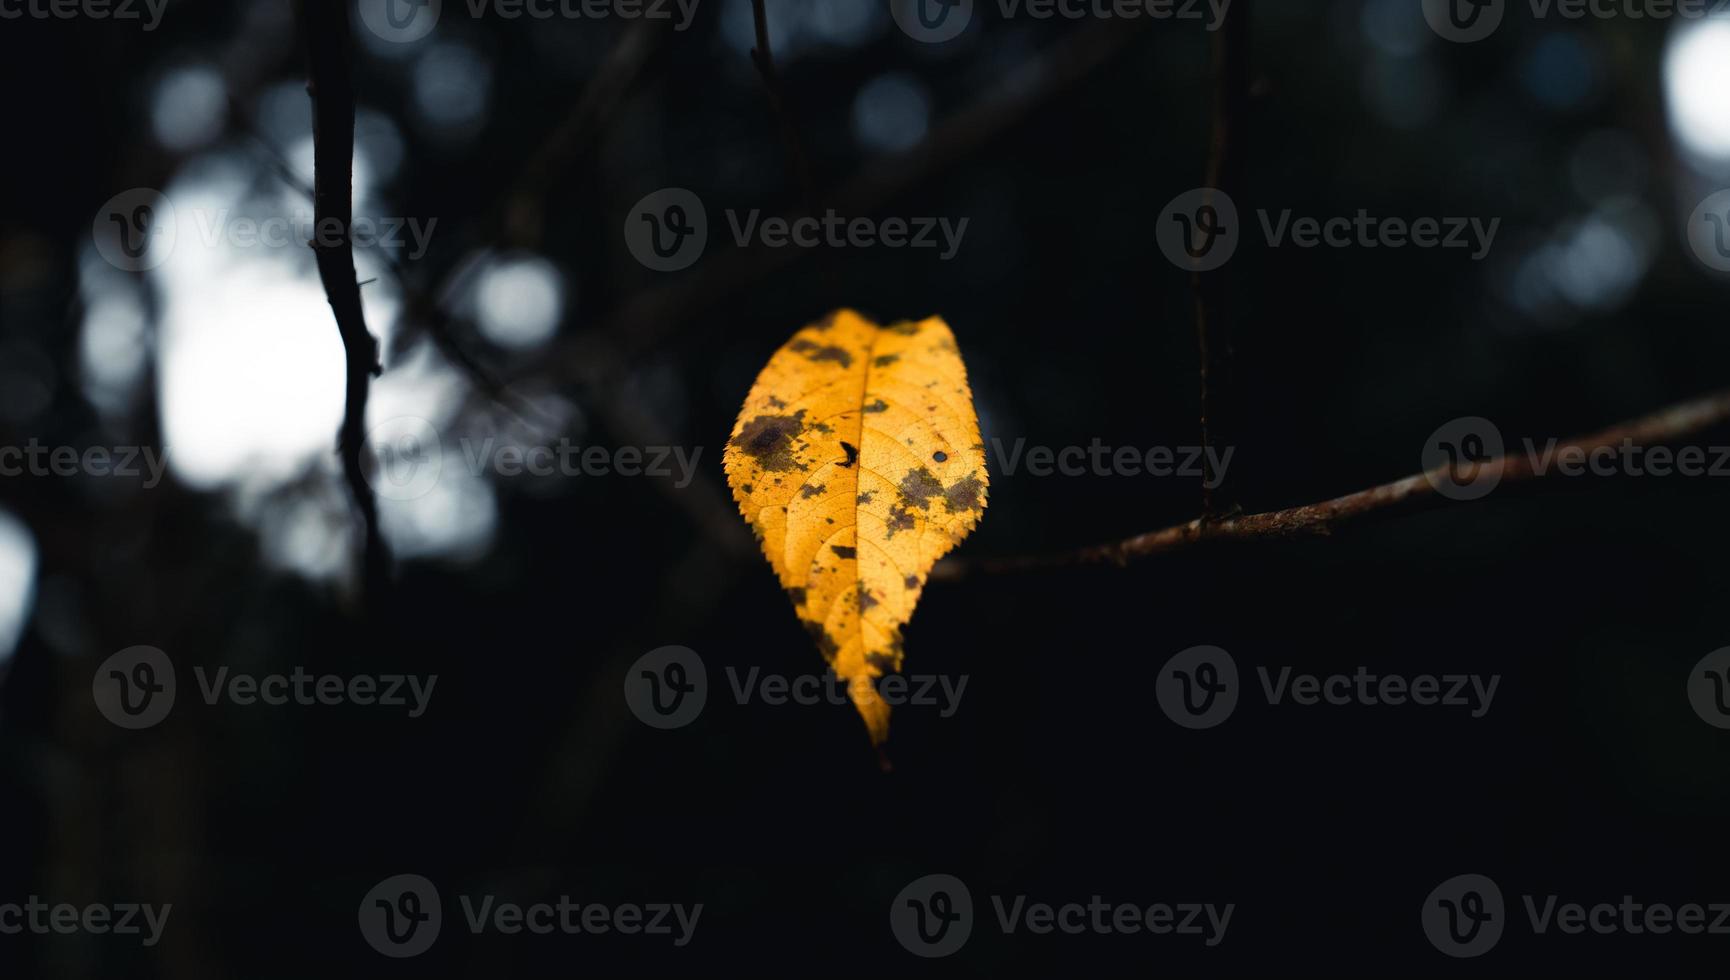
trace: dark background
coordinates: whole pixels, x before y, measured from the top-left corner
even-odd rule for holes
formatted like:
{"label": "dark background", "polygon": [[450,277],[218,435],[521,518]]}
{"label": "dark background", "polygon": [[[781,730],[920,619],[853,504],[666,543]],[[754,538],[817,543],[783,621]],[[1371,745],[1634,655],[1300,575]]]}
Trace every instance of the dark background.
{"label": "dark background", "polygon": [[[1722,937],[1534,937],[1519,918],[1484,960],[1451,961],[1426,942],[1417,915],[1431,887],[1459,873],[1489,874],[1508,896],[1560,894],[1563,901],[1725,902],[1726,734],[1696,719],[1682,692],[1688,668],[1726,640],[1723,490],[1713,478],[1581,478],[1501,490],[1483,501],[1370,521],[1324,539],[1216,547],[1112,567],[976,577],[930,587],[906,633],[908,671],[970,678],[957,715],[898,711],[885,775],[850,707],[778,708],[719,697],[725,665],[796,675],[821,663],[726,499],[719,454],[754,373],[796,328],[844,304],[885,319],[943,315],[964,350],[986,438],[1040,445],[1189,446],[1198,440],[1197,356],[1189,279],[1157,251],[1153,223],[1169,199],[1204,182],[1210,119],[1209,34],[1196,22],[1106,26],[1133,35],[1100,65],[1026,106],[1016,72],[1101,24],[1004,19],[987,3],[960,41],[927,47],[902,36],[877,3],[842,41],[809,27],[815,6],[769,0],[780,71],[821,198],[905,159],[860,137],[853,112],[863,87],[888,72],[923,87],[933,134],[980,106],[1015,104],[1010,120],[878,202],[873,215],[969,217],[960,254],[851,248],[741,262],[729,257],[719,208],[793,209],[802,197],[746,44],[749,4],[704,1],[690,32],[655,31],[649,56],[536,189],[518,176],[593,85],[627,24],[444,19],[435,35],[488,67],[483,113],[459,132],[416,114],[413,62],[356,42],[360,105],[394,122],[404,153],[372,213],[439,217],[432,250],[402,273],[420,291],[488,243],[545,257],[564,279],[565,307],[554,340],[510,351],[458,318],[453,339],[526,396],[572,410],[563,432],[581,444],[703,446],[703,481],[681,491],[641,478],[498,482],[492,538],[469,554],[403,559],[392,595],[363,605],[349,582],[274,565],[257,529],[302,494],[349,522],[329,457],[242,508],[234,491],[169,481],[150,491],[93,478],[0,478],[0,505],[28,527],[40,555],[34,602],[0,696],[0,901],[173,902],[164,942],[149,951],[117,936],[0,936],[6,976],[173,977],[1001,973],[1436,975],[1702,973]],[[1271,511],[1415,473],[1427,435],[1459,415],[1494,418],[1509,442],[1580,434],[1723,385],[1726,284],[1690,256],[1681,223],[1716,180],[1677,149],[1661,86],[1671,22],[1533,20],[1520,4],[1493,39],[1461,47],[1429,36],[1412,1],[1256,2],[1240,209],[1502,218],[1492,254],[1244,247],[1230,265],[1239,423],[1232,476],[1245,510]],[[156,358],[121,411],[98,411],[78,375],[93,214],[128,187],[166,187],[207,153],[233,153],[273,195],[283,186],[271,153],[243,131],[268,90],[305,78],[288,5],[174,0],[159,31],[81,21],[0,21],[4,108],[0,229],[0,389],[0,445],[162,444]],[[1503,675],[1493,710],[1245,705],[1219,729],[1182,731],[1153,702],[1158,667],[1196,643],[1226,647],[1242,668]],[[992,474],[989,510],[962,557],[1020,556],[1110,540],[1195,517],[1201,492],[1193,479]],[[418,720],[364,708],[207,707],[192,696],[192,665],[250,670],[438,674],[431,710]],[[691,946],[617,937],[466,935],[457,893],[519,900],[705,903]],[[1236,902],[1230,932],[1215,950],[1190,937],[1000,935],[989,894],[1062,902]],[[619,233],[632,202],[665,185],[694,189],[711,212],[711,248],[690,271],[656,275],[633,262]],[[104,657],[136,643],[162,647],[180,670],[183,699],[161,727],[125,733],[94,710],[89,679]],[[892,940],[886,910],[904,884],[937,871],[968,881],[980,916],[966,949],[945,961],[917,961]],[[432,953],[392,963],[362,942],[355,907],[380,878],[424,873],[444,892],[446,927]],[[619,695],[630,662],[666,643],[698,650],[716,688],[695,725],[664,733],[638,723]],[[186,150],[161,146],[149,122],[163,73],[185,63],[214,66],[233,102],[216,133]],[[1622,291],[1569,293],[1554,282],[1611,279],[1571,237],[1607,212],[1646,230]],[[138,275],[135,296],[154,338],[165,308],[158,277]],[[510,424],[485,396],[461,395],[459,417]],[[426,334],[401,323],[381,383]]]}

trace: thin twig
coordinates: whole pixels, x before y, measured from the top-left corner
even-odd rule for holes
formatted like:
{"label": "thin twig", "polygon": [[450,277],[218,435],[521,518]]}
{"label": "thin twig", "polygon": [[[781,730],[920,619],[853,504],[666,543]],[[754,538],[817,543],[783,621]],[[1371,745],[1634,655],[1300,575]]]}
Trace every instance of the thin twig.
{"label": "thin twig", "polygon": [[[1228,197],[1241,192],[1243,167],[1242,132],[1249,96],[1249,30],[1250,0],[1238,0],[1222,28],[1214,34],[1212,44],[1214,81],[1211,146],[1205,186]],[[1201,446],[1206,449],[1235,443],[1235,394],[1233,390],[1233,347],[1229,303],[1231,294],[1229,266],[1191,274],[1200,369]],[[1234,496],[1226,473],[1214,473],[1212,452],[1203,452],[1206,470],[1202,482],[1202,507],[1204,519],[1215,519],[1234,511]]]}
{"label": "thin twig", "polygon": [[[1439,492],[1437,487],[1459,482],[1461,473],[1445,466],[1323,502],[1283,510],[1214,521],[1200,519],[1110,543],[1052,555],[969,561],[950,558],[938,564],[930,579],[956,581],[971,574],[1012,572],[1097,564],[1121,565],[1151,555],[1174,552],[1205,542],[1271,539],[1303,535],[1327,535],[1340,526],[1372,514],[1446,505],[1456,500]],[[1549,455],[1552,462],[1565,453],[1673,443],[1730,421],[1730,390],[1724,390],[1593,434],[1557,444]],[[1474,464],[1467,477],[1472,481],[1500,479],[1498,486],[1529,481],[1559,472],[1554,465],[1545,466],[1528,454],[1508,454]]]}
{"label": "thin twig", "polygon": [[751,52],[751,57],[762,78],[772,111],[777,119],[791,171],[799,186],[802,205],[808,213],[815,213],[816,192],[808,157],[805,152],[795,120],[786,105],[774,62],[764,0],[752,0],[756,45]]}
{"label": "thin twig", "polygon": [[301,0],[301,12],[309,65],[308,91],[312,101],[314,141],[314,238],[312,242],[320,277],[342,339],[346,356],[346,401],[338,441],[345,481],[363,523],[363,595],[376,600],[388,584],[390,559],[379,525],[378,504],[364,474],[365,420],[371,378],[380,372],[378,342],[367,328],[357,278],[351,234],[353,215],[352,174],[356,104],[350,68],[351,28],[346,0]]}

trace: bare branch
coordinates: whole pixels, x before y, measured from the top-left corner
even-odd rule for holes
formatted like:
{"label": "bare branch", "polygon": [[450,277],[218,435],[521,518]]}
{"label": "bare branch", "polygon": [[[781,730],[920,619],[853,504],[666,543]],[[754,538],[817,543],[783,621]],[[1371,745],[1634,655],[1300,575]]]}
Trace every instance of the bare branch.
{"label": "bare branch", "polygon": [[378,342],[367,329],[355,266],[351,232],[353,215],[352,172],[356,102],[350,67],[350,24],[347,0],[301,0],[301,12],[309,63],[308,91],[312,101],[314,138],[314,250],[318,270],[342,339],[346,355],[346,403],[338,441],[345,481],[363,523],[363,587],[368,598],[377,598],[388,585],[390,558],[379,527],[378,505],[363,471],[366,408],[372,377],[380,372]]}
{"label": "bare branch", "polygon": [[[1456,502],[1436,491],[1436,486],[1458,475],[1445,466],[1327,501],[1284,510],[1213,521],[1199,519],[1119,541],[1058,554],[972,561],[951,559],[939,563],[931,580],[955,581],[976,573],[1000,573],[1096,564],[1124,565],[1138,558],[1179,551],[1198,544],[1217,541],[1273,539],[1301,535],[1327,535],[1339,527],[1372,514],[1401,512]],[[1556,445],[1556,452],[1654,445],[1677,442],[1730,420],[1730,389]],[[1524,482],[1555,473],[1554,468],[1539,469],[1528,455],[1508,454],[1473,465],[1472,479],[1500,479],[1502,485]]]}

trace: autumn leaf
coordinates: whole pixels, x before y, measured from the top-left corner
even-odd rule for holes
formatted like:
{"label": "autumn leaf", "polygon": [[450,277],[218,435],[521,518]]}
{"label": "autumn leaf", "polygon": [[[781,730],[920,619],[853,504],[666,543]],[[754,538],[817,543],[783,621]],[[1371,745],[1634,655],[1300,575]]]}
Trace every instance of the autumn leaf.
{"label": "autumn leaf", "polygon": [[902,669],[902,628],[910,619],[932,566],[976,526],[986,502],[987,465],[963,362],[951,331],[940,317],[878,326],[851,310],[841,310],[800,331],[771,358],[747,397],[723,459],[735,499],[822,656],[845,683],[875,745],[887,738],[889,710],[874,685],[878,678]]}

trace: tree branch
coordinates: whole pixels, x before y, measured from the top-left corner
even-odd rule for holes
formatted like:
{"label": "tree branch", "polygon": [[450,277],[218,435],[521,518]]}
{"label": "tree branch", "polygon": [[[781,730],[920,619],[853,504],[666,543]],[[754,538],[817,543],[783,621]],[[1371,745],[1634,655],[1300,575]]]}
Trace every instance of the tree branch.
{"label": "tree branch", "polygon": [[301,0],[301,19],[307,48],[314,135],[314,238],[312,243],[320,278],[336,320],[346,354],[346,403],[337,444],[347,487],[363,523],[363,593],[370,599],[380,595],[389,582],[389,555],[380,530],[377,502],[363,471],[366,408],[371,378],[380,372],[378,343],[366,326],[356,272],[351,232],[353,215],[352,172],[356,102],[350,67],[350,24],[347,0]]}
{"label": "tree branch", "polygon": [[[1096,564],[1124,565],[1138,558],[1178,551],[1207,542],[1282,538],[1300,535],[1327,535],[1337,528],[1372,514],[1410,511],[1455,502],[1437,492],[1436,483],[1455,477],[1448,466],[1438,468],[1323,502],[1278,511],[1214,521],[1203,518],[1110,543],[1052,555],[976,560],[948,559],[938,564],[930,578],[934,581],[954,581],[979,573],[990,574]],[[1554,453],[1673,443],[1730,421],[1730,390],[1724,390],[1593,434],[1557,444]],[[1506,454],[1475,465],[1472,479],[1499,478],[1502,485],[1533,480],[1556,473],[1554,466],[1540,469],[1529,455]]]}

